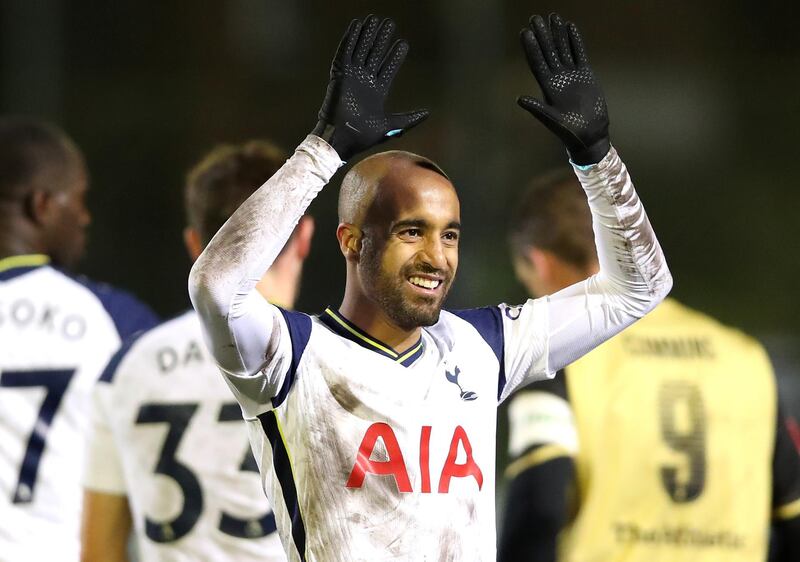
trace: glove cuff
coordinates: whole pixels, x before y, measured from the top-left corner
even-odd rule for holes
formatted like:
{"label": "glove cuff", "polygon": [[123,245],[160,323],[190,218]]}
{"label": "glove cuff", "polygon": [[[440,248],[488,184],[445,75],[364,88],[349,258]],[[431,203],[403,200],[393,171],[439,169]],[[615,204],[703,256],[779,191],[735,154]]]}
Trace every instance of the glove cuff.
{"label": "glove cuff", "polygon": [[347,161],[355,153],[352,149],[352,140],[341,127],[338,127],[322,119],[320,119],[311,133],[327,142],[337,153],[342,161]]}
{"label": "glove cuff", "polygon": [[582,166],[597,164],[604,158],[610,149],[610,139],[606,136],[587,147],[582,147],[579,149],[568,148],[568,153],[571,161],[577,165]]}

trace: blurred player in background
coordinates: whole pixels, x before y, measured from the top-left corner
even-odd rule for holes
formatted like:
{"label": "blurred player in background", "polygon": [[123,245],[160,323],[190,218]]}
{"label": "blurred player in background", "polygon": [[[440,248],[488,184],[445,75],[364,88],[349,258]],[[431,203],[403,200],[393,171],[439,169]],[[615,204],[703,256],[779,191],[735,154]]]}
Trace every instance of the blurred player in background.
{"label": "blurred player in background", "polygon": [[[260,485],[258,469],[250,449],[241,410],[204,346],[196,312],[190,311],[147,332],[125,346],[112,361],[97,386],[95,435],[91,445],[83,526],[83,561],[124,561],[128,536],[133,523],[142,560],[275,561],[285,560],[272,511]],[[286,159],[285,153],[266,141],[251,141],[240,145],[215,148],[188,173],[185,195],[188,223],[184,241],[192,259],[196,259],[206,244],[239,205],[280,168]],[[281,306],[291,308],[297,295],[304,258],[309,254],[314,220],[303,217],[276,261],[257,285],[260,295]]]}
{"label": "blurred player in background", "polygon": [[103,368],[122,341],[136,330],[153,326],[157,320],[151,311],[128,294],[73,276],[67,272],[83,255],[90,216],[84,202],[89,180],[83,156],[74,143],[59,129],[34,119],[0,117],[0,561],[79,559],[79,524],[81,504],[81,480],[87,431],[89,426],[90,393]]}
{"label": "blurred player in background", "polygon": [[[725,562],[766,560],[770,520],[774,518],[784,561],[800,559],[800,458],[778,403],[775,377],[765,352],[755,340],[669,298],[638,323],[572,364],[551,381],[534,383],[513,398],[509,410],[511,463],[507,470],[510,483],[499,550],[501,562],[560,561]],[[591,216],[582,188],[566,170],[537,181],[518,206],[511,228],[511,248],[518,277],[533,297],[553,293],[598,270]]]}
{"label": "blurred player in background", "polygon": [[275,259],[305,209],[345,161],[420,122],[428,112],[387,114],[383,102],[409,47],[403,40],[393,42],[394,22],[373,17],[352,21],[335,55],[318,125],[281,169],[235,212],[196,261],[190,279],[190,292],[212,352],[242,406],[289,560],[471,560],[496,560],[494,487],[496,406],[519,386],[550,375],[649,311],[668,292],[672,282],[664,257],[622,162],[608,141],[608,119],[604,97],[589,67],[577,29],[554,15],[548,24],[539,16],[522,33],[523,45],[547,103],[524,96],[518,101],[564,141],[598,220],[599,274],[555,295],[513,307],[502,305],[453,313],[440,310],[457,270],[460,227],[459,201],[454,186],[438,166],[426,158],[400,151],[379,153],[357,163],[343,179],[339,199],[338,243],[346,263],[346,285],[342,304],[315,317],[281,309],[260,298],[254,286]]}

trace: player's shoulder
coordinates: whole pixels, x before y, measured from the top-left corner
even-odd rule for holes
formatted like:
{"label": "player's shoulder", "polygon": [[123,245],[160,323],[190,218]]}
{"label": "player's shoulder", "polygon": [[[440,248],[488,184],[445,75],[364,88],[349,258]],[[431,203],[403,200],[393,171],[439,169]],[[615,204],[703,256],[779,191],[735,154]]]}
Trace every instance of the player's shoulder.
{"label": "player's shoulder", "polygon": [[535,300],[529,299],[526,303],[518,305],[511,305],[503,303],[475,308],[442,310],[439,321],[435,326],[442,330],[458,328],[468,325],[483,336],[494,334],[502,334],[504,330],[504,323],[512,323],[518,320],[525,314],[530,314],[534,307]]}
{"label": "player's shoulder", "polygon": [[728,325],[704,312],[700,311],[671,298],[667,298],[652,312],[654,321],[682,327],[687,330],[702,332],[720,342],[728,344],[733,349],[762,353],[764,348],[757,339],[738,328]]}
{"label": "player's shoulder", "polygon": [[[190,343],[194,342],[197,347],[201,347],[202,333],[198,315],[192,310],[187,310],[150,328],[137,331],[124,340],[122,345],[112,357],[101,376],[99,381],[108,383],[112,382],[117,378],[119,373],[130,369],[138,370],[140,363],[151,364],[163,364],[167,359],[170,350],[185,350]],[[180,355],[180,351],[175,351],[175,356]]]}
{"label": "player's shoulder", "polygon": [[612,356],[614,352],[637,355],[644,357],[650,356],[696,358],[744,371],[755,369],[766,373],[773,372],[770,360],[764,346],[754,337],[711,316],[672,299],[666,299],[649,314],[606,344],[599,347],[601,355],[588,355],[595,358],[605,355]]}
{"label": "player's shoulder", "polygon": [[0,281],[5,285],[10,285],[17,281],[23,280],[27,283],[30,279],[32,275],[41,277],[42,272],[49,276],[49,257],[42,254],[36,254],[32,255],[16,255],[0,258]]}
{"label": "player's shoulder", "polygon": [[502,331],[502,317],[504,305],[491,305],[477,308],[459,309],[449,309],[441,311],[439,321],[430,329],[439,331],[448,330],[455,330],[462,329],[467,326],[470,326],[481,334],[493,331]]}
{"label": "player's shoulder", "polygon": [[62,271],[55,270],[92,296],[102,307],[113,321],[120,336],[123,340],[140,331],[149,329],[158,323],[158,318],[149,307],[129,292],[116,288],[109,284],[92,280],[82,275],[73,275]]}
{"label": "player's shoulder", "polygon": [[438,322],[427,329],[432,336],[449,341],[463,337],[468,334],[478,335],[492,350],[499,359],[502,357],[504,344],[503,316],[509,307],[505,305],[493,305],[476,308],[466,309],[442,310]]}
{"label": "player's shoulder", "polygon": [[45,298],[70,305],[84,314],[96,313],[111,320],[121,340],[139,330],[149,328],[157,323],[157,317],[150,308],[130,294],[106,284],[93,281],[83,276],[72,274],[51,264],[48,257],[44,255],[24,255],[11,257],[0,260],[0,287],[5,287],[16,293],[20,292]]}
{"label": "player's shoulder", "polygon": [[[96,301],[92,293],[73,276],[61,269],[51,265],[46,261],[33,265],[13,266],[0,270],[0,280],[8,287],[18,286],[23,287],[31,291],[46,292],[50,295],[63,300],[76,298],[82,301],[89,300]],[[0,261],[11,261],[10,257]]]}

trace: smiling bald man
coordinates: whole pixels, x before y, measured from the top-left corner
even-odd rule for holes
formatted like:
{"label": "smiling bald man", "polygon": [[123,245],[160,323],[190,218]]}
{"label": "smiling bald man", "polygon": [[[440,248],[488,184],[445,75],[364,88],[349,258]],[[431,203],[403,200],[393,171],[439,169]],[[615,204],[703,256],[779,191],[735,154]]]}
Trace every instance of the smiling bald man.
{"label": "smiling bald man", "polygon": [[[609,142],[606,104],[587,64],[577,29],[555,17],[547,27],[539,17],[522,34],[524,48],[549,105],[524,97],[518,101],[563,139],[592,209],[600,272],[558,293],[517,306],[504,305],[454,312],[441,309],[458,267],[460,211],[456,189],[444,172],[430,160],[407,152],[385,152],[360,161],[344,178],[340,195],[337,240],[347,264],[346,289],[341,305],[314,316],[284,310],[265,301],[254,289],[309,204],[347,159],[422,122],[427,111],[387,115],[383,106],[390,84],[409,47],[404,41],[391,42],[395,23],[371,17],[351,23],[334,59],[327,93],[315,128],[284,166],[240,207],[209,244],[192,269],[188,288],[203,323],[207,342],[248,423],[252,445],[288,556],[291,561],[418,560],[495,560],[495,425],[497,404],[533,380],[546,378],[651,310],[670,291],[671,279],[664,257],[625,168]],[[560,61],[544,61],[542,52]]]}
{"label": "smiling bald man", "polygon": [[[393,151],[375,155],[359,163],[345,176],[340,192],[337,237],[347,264],[347,280],[345,294],[339,313],[374,337],[401,350],[413,342],[416,327],[434,324],[452,283],[458,264],[458,242],[460,231],[460,204],[454,187],[442,170],[429,159],[407,152]],[[427,259],[423,260],[413,259],[420,249],[420,242]]]}

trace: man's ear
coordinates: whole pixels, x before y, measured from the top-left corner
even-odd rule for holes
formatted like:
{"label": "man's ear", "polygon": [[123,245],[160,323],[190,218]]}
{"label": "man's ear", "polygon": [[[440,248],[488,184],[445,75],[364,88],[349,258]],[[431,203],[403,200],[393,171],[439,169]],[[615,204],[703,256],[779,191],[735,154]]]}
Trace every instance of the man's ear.
{"label": "man's ear", "polygon": [[527,257],[540,278],[545,284],[550,285],[555,267],[554,259],[555,261],[557,259],[552,252],[531,246],[528,250]]}
{"label": "man's ear", "polygon": [[549,250],[531,247],[526,255],[532,265],[532,269],[535,273],[532,277],[536,284],[536,292],[539,296],[547,294],[552,294],[586,278],[594,272],[591,268],[580,268],[563,259],[553,252]]}
{"label": "man's ear", "polygon": [[517,279],[525,286],[529,294],[534,297],[540,297],[558,290],[557,281],[560,262],[552,252],[535,247],[529,245],[523,254],[515,257],[513,263]]}
{"label": "man's ear", "polygon": [[311,244],[315,228],[315,223],[313,217],[309,215],[303,215],[300,219],[293,237],[294,250],[299,259],[304,260],[308,257],[311,248]]}
{"label": "man's ear", "polygon": [[25,212],[31,220],[38,225],[43,225],[47,223],[53,207],[53,199],[52,194],[42,190],[37,189],[29,193],[25,200]]}
{"label": "man's ear", "polygon": [[204,249],[203,246],[202,239],[199,232],[194,227],[186,226],[183,232],[184,242],[188,253],[192,261],[192,262],[196,261]]}
{"label": "man's ear", "polygon": [[337,228],[336,234],[340,247],[342,253],[347,261],[358,261],[360,253],[362,233],[360,229],[354,225],[346,223],[340,223]]}

